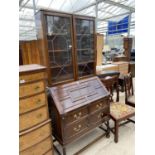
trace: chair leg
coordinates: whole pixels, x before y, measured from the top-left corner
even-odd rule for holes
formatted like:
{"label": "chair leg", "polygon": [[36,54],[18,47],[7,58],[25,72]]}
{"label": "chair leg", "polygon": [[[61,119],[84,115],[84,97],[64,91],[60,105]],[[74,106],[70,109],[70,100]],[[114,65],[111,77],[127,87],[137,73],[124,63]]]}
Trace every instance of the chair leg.
{"label": "chair leg", "polygon": [[62,147],[63,151],[63,155],[66,155],[66,149],[63,145],[63,149]]}
{"label": "chair leg", "polygon": [[108,119],[106,126],[107,126],[107,130],[106,137],[109,138],[110,138],[110,129],[109,125],[109,121]]}
{"label": "chair leg", "polygon": [[119,79],[119,84],[121,87],[121,92],[124,92],[124,80],[123,79]]}
{"label": "chair leg", "polygon": [[115,122],[115,133],[114,131],[115,135],[114,133],[114,140],[116,144],[118,141],[118,136],[119,124],[116,120]]}
{"label": "chair leg", "polygon": [[116,102],[119,102],[119,90],[118,81],[116,84],[116,94],[117,92]]}

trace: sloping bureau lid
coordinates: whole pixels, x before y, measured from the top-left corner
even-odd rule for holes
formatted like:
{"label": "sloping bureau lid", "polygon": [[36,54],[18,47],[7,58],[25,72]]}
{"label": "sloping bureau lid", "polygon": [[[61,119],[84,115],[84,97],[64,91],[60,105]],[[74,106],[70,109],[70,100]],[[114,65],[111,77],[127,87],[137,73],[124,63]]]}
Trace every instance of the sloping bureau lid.
{"label": "sloping bureau lid", "polygon": [[58,110],[60,114],[64,114],[75,109],[83,106],[100,99],[105,97],[109,95],[108,91],[107,90],[101,82],[99,78],[95,76],[96,77],[89,78],[82,80],[77,81],[70,83],[58,86],[49,88],[50,93]]}

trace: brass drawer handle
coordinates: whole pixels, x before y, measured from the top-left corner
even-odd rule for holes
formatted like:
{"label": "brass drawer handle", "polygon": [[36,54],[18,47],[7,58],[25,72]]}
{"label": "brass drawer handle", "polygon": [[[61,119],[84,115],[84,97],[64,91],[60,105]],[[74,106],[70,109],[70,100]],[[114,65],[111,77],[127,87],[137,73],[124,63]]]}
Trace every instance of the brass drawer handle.
{"label": "brass drawer handle", "polygon": [[74,127],[73,130],[77,132],[80,131],[82,126],[79,124],[78,127]]}
{"label": "brass drawer handle", "polygon": [[37,90],[40,89],[40,88],[41,87],[37,86],[33,89]]}
{"label": "brass drawer handle", "polygon": [[79,112],[79,116],[83,115],[81,114],[83,113]]}
{"label": "brass drawer handle", "polygon": [[82,113],[80,111],[78,114],[74,114],[74,118],[77,119],[79,119],[82,115]]}
{"label": "brass drawer handle", "polygon": [[98,104],[97,103],[96,108],[102,108],[102,104],[100,104],[102,103]]}
{"label": "brass drawer handle", "polygon": [[103,118],[104,114],[103,112],[99,114],[98,117],[99,118]]}
{"label": "brass drawer handle", "polygon": [[75,114],[74,113],[74,118],[78,119],[77,118],[77,115]]}
{"label": "brass drawer handle", "polygon": [[41,104],[41,100],[39,98],[36,103],[37,104]]}

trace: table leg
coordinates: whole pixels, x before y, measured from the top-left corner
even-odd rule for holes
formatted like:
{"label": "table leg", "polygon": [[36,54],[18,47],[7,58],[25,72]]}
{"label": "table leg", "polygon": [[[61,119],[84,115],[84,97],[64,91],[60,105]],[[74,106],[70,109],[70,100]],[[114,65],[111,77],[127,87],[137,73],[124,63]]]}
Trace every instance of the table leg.
{"label": "table leg", "polygon": [[65,146],[62,147],[63,151],[63,155],[66,155],[66,150]]}

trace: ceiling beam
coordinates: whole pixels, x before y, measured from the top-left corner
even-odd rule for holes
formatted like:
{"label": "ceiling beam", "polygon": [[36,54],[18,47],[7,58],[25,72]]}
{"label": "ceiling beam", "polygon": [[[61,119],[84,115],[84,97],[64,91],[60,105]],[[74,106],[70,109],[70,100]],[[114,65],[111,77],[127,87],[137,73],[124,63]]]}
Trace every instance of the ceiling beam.
{"label": "ceiling beam", "polygon": [[[44,9],[48,10],[49,8],[48,7],[36,6],[36,10],[43,9]],[[33,6],[34,5],[27,5],[23,7],[26,9],[34,9]]]}
{"label": "ceiling beam", "polygon": [[81,13],[83,15],[90,15],[90,14],[95,12],[93,9],[92,11]]}
{"label": "ceiling beam", "polygon": [[101,0],[104,2],[108,4],[116,6],[130,11],[133,12],[135,12],[135,8],[127,6],[123,4],[116,2],[115,2],[111,0]]}
{"label": "ceiling beam", "polygon": [[25,28],[23,27],[27,28],[31,27],[29,28],[35,28],[35,26],[27,25],[19,25],[19,29],[21,27]]}
{"label": "ceiling beam", "polygon": [[103,2],[108,4],[122,8],[128,10],[132,12],[135,12],[135,8],[127,6],[123,4],[116,2],[115,2],[111,0],[97,0],[99,1],[90,4],[79,9],[73,12],[75,13],[79,12],[93,6],[97,4],[98,2],[98,4]]}
{"label": "ceiling beam", "polygon": [[109,14],[114,15],[112,12],[104,10],[105,9],[99,9],[101,10],[97,10],[101,12],[102,13],[100,14],[105,13]]}
{"label": "ceiling beam", "polygon": [[[95,2],[83,7],[79,9],[74,11],[74,13],[76,13],[91,7],[97,4],[95,3],[99,3],[98,4],[103,2],[109,4],[113,5],[114,6],[115,6],[128,10],[132,12],[135,12],[135,8],[127,6],[123,4],[118,3],[111,0],[100,0],[97,2]],[[27,6],[24,6],[24,8],[31,9],[33,9],[33,6],[29,5],[25,5]],[[39,8],[48,9],[48,7],[44,7],[38,6],[37,5],[36,10],[37,10],[41,9]]]}
{"label": "ceiling beam", "polygon": [[21,11],[23,7],[24,8],[30,0],[27,0],[21,7],[20,5],[20,10],[18,11]]}
{"label": "ceiling beam", "polygon": [[19,6],[21,6],[21,5],[24,0],[19,0]]}
{"label": "ceiling beam", "polygon": [[20,17],[19,20],[28,21],[33,21],[34,23],[34,19],[30,18],[26,18]]}
{"label": "ceiling beam", "polygon": [[120,14],[113,16],[111,16],[106,18],[98,19],[98,21],[105,21],[109,19],[121,16],[126,15],[128,15],[132,12],[127,12],[125,13]]}
{"label": "ceiling beam", "polygon": [[[82,11],[93,6],[97,4],[95,1],[94,3],[92,3],[79,9],[73,12],[76,13]],[[99,2],[98,1],[98,3],[99,3]]]}

